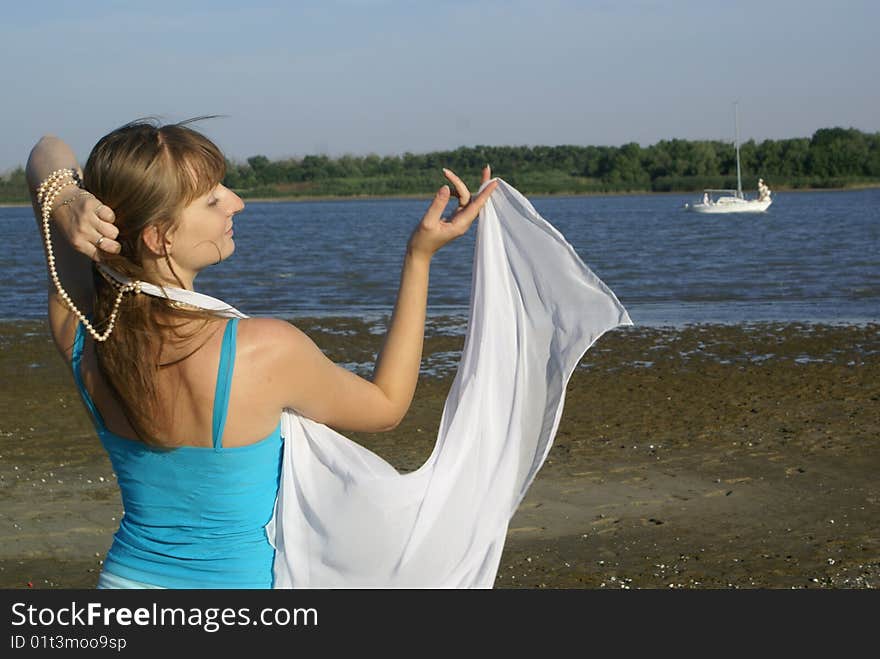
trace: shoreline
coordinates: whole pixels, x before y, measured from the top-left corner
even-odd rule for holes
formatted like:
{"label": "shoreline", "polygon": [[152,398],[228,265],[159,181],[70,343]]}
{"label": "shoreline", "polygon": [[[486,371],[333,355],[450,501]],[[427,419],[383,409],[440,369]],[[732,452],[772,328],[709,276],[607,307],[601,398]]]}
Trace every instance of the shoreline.
{"label": "shoreline", "polygon": [[[679,332],[689,330],[739,329],[746,331],[765,331],[780,327],[817,328],[845,328],[862,329],[876,327],[880,333],[880,318],[854,318],[821,318],[815,319],[793,318],[774,318],[754,320],[687,319],[680,321],[633,319],[633,331]],[[340,325],[345,326],[351,324],[384,328],[392,313],[390,309],[372,309],[361,311],[329,311],[312,310],[301,313],[283,313],[266,316],[259,314],[249,314],[254,318],[266,317],[279,318],[300,326]],[[426,336],[433,331],[441,331],[447,334],[464,336],[468,320],[468,308],[457,310],[443,309],[432,312],[429,308],[426,317]],[[13,327],[23,325],[31,325],[39,332],[46,326],[45,314],[41,317],[14,317],[0,318],[0,334],[4,327]]]}
{"label": "shoreline", "polygon": [[[242,197],[243,201],[257,203],[335,201],[430,200],[431,194],[411,194],[394,195],[319,195],[297,196],[261,197]],[[550,193],[524,193],[527,197],[534,198],[598,197],[643,196],[678,196],[691,194],[698,195],[702,190],[661,192],[645,191],[608,192]],[[783,193],[788,194],[810,192],[841,192],[880,189],[880,183],[874,184],[860,184],[851,186],[834,188],[772,188],[773,194]],[[31,203],[27,201],[19,202],[0,202],[0,208],[7,208],[30,207]]]}
{"label": "shoreline", "polygon": [[[260,197],[242,197],[243,201],[259,203],[288,202],[341,201],[410,200],[431,200],[431,194],[403,194],[399,195],[380,195],[376,196],[364,195],[336,196]],[[555,193],[522,193],[529,198],[557,198],[643,196],[654,196],[663,197],[689,195],[687,194],[699,195],[703,190],[677,191],[665,192],[643,191]],[[771,190],[773,194],[782,193],[786,194],[808,192],[843,192],[870,189],[880,189],[880,183],[872,185],[863,185],[839,188],[780,188]]]}

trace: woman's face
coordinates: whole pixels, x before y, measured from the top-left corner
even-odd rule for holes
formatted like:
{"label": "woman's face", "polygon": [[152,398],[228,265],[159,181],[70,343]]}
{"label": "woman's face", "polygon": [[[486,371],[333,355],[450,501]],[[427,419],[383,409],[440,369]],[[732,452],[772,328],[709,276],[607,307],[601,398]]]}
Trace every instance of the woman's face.
{"label": "woman's face", "polygon": [[176,226],[169,233],[167,237],[171,243],[170,256],[176,268],[180,268],[187,274],[193,276],[206,267],[219,262],[229,257],[235,249],[233,238],[233,216],[243,210],[244,204],[240,197],[221,183],[214,188],[192,202],[183,210]]}

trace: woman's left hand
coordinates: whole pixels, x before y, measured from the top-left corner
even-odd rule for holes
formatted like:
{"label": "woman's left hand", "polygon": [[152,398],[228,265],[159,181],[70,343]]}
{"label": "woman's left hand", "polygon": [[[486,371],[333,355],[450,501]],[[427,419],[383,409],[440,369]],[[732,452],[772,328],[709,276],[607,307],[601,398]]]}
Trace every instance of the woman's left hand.
{"label": "woman's left hand", "polygon": [[73,248],[95,261],[101,261],[102,254],[118,254],[121,250],[121,244],[116,241],[119,231],[115,224],[115,214],[111,208],[103,204],[92,194],[82,190],[78,190],[56,204],[53,214],[56,226],[60,229]]}

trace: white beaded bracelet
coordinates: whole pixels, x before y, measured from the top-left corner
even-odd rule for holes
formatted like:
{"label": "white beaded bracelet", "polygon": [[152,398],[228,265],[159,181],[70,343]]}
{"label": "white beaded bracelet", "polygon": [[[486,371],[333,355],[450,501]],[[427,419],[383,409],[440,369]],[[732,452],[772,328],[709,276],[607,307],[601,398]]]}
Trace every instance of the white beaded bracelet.
{"label": "white beaded bracelet", "polygon": [[45,179],[41,183],[37,190],[37,201],[41,209],[42,225],[50,277],[61,299],[76,315],[97,342],[103,342],[107,340],[114,329],[123,296],[127,293],[140,293],[140,282],[136,280],[120,286],[110,315],[108,326],[104,333],[99,333],[85,315],[75,305],[67,292],[62,286],[55,267],[55,258],[52,246],[50,232],[50,223],[53,203],[62,190],[72,184],[82,188],[82,183],[76,171],[71,168],[55,170]]}

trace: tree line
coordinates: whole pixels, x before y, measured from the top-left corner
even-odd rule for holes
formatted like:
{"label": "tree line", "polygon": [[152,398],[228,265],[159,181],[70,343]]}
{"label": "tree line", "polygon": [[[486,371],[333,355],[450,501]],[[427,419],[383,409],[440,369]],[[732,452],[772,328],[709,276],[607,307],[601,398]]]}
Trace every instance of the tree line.
{"label": "tree line", "polygon": [[[671,139],[644,148],[634,142],[618,146],[475,146],[422,154],[343,156],[310,155],[300,158],[271,160],[260,154],[241,162],[228,161],[224,183],[246,198],[275,197],[427,195],[444,182],[440,168],[447,167],[472,180],[486,163],[492,164],[493,172],[527,194],[562,194],[628,192],[685,192],[713,188],[734,188],[736,184],[735,150],[730,142]],[[744,189],[754,190],[760,176],[774,189],[825,188],[880,184],[880,133],[866,133],[856,129],[835,127],[817,130],[812,137],[744,142],[739,146]],[[0,178],[0,201],[26,201],[28,197],[22,167]]]}

